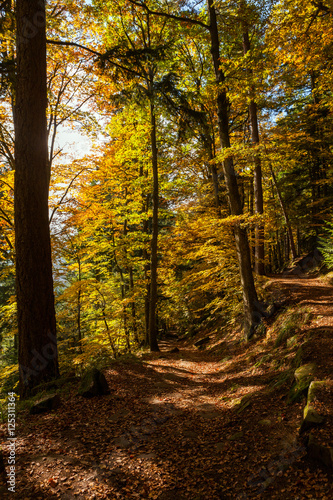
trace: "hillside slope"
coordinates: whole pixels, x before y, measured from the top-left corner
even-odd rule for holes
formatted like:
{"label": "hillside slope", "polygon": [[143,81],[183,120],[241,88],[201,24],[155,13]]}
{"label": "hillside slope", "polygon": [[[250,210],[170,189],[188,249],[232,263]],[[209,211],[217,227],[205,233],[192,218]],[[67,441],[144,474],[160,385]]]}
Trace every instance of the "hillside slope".
{"label": "hillside slope", "polygon": [[[295,369],[302,364],[315,363],[314,378],[318,380],[331,380],[333,371],[333,287],[322,278],[279,276],[271,279],[267,286],[273,299],[285,304],[267,323],[266,336],[244,343],[236,332],[221,332],[211,337],[205,349],[197,349],[193,343],[208,333],[206,331],[191,340],[161,342],[161,353],[143,353],[141,357],[114,363],[105,373],[112,393],[101,398],[84,399],[77,396],[77,384],[69,386],[67,393],[62,393],[62,407],[48,414],[31,416],[23,412],[18,418],[16,449],[17,456],[16,489],[19,498],[34,499],[54,498],[69,499],[80,498],[198,500],[263,498],[278,499],[333,499],[331,471],[307,456],[306,433],[300,437],[299,432],[306,399],[301,393],[294,401],[290,401]],[[322,410],[327,418],[325,426],[314,431],[321,442],[332,444],[332,404],[329,397]],[[2,425],[4,457],[8,454],[6,439],[7,428]],[[7,498],[6,487],[3,481],[2,498]]]}

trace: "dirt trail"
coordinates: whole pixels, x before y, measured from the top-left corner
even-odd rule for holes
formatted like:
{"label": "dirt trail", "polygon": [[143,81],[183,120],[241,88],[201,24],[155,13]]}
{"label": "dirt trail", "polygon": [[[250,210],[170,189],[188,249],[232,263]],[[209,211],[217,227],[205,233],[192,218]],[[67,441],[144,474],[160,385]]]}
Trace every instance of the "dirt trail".
{"label": "dirt trail", "polygon": [[333,287],[324,278],[310,277],[306,276],[297,278],[293,276],[275,277],[272,281],[276,296],[284,297],[288,298],[288,303],[296,308],[306,307],[312,312],[313,318],[311,322],[308,326],[308,330],[312,338],[308,340],[304,355],[304,360],[313,361],[317,362],[317,378],[333,378]]}
{"label": "dirt trail", "polygon": [[[333,499],[332,485],[325,471],[319,471],[306,459],[304,445],[297,439],[304,403],[287,404],[285,386],[274,392],[268,390],[284,369],[284,351],[281,350],[281,364],[275,366],[271,345],[264,339],[248,344],[242,343],[237,335],[217,336],[209,350],[198,351],[190,342],[163,342],[160,353],[145,354],[142,359],[117,362],[105,372],[112,393],[108,396],[86,400],[76,397],[76,386],[63,400],[62,408],[50,414],[30,417],[17,423],[17,441],[16,496],[21,499],[58,498],[65,499],[119,499],[200,500],[261,498],[280,499]],[[305,360],[315,357],[320,377],[332,375],[333,288],[316,278],[277,277],[272,280],[271,287],[276,298],[288,298],[291,304],[313,308],[313,318],[307,328],[313,332],[303,349]],[[7,495],[3,486],[1,498],[13,498]],[[2,425],[3,440],[7,430]],[[179,352],[170,352],[177,345]]]}
{"label": "dirt trail", "polygon": [[333,327],[333,287],[321,278],[314,277],[310,278],[306,276],[297,278],[293,276],[282,276],[280,277],[274,277],[271,283],[273,284],[275,289],[278,287],[280,291],[276,293],[289,298],[291,302],[297,302],[301,306],[309,306],[317,316],[322,315],[320,324],[324,327]]}

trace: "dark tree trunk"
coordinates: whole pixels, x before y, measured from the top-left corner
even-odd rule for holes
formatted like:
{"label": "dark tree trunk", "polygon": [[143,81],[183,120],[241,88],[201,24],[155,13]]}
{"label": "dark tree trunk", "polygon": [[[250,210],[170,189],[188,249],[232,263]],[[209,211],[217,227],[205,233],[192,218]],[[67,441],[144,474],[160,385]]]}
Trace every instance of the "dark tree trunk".
{"label": "dark tree trunk", "polygon": [[217,169],[216,164],[211,161],[215,158],[214,144],[214,140],[211,136],[209,127],[207,122],[205,121],[203,128],[203,143],[205,148],[207,152],[208,159],[209,161],[208,170],[210,174],[212,182],[215,201],[216,208],[219,216],[221,216],[221,209],[220,194],[218,173]]}
{"label": "dark tree trunk", "polygon": [[[261,159],[258,155],[254,155],[254,187],[255,209],[256,214],[260,215],[264,214],[262,179]],[[264,249],[264,228],[263,224],[256,224],[255,231],[255,272],[260,275],[265,275],[265,269],[264,260],[265,256]],[[253,144],[259,144],[259,137],[256,104],[252,101],[250,104],[249,109],[251,125],[251,136]]]}
{"label": "dark tree trunk", "polygon": [[284,202],[282,196],[275,174],[271,164],[269,164],[270,169],[273,181],[278,197],[281,209],[284,217],[287,230],[288,238],[289,238],[288,249],[288,256],[287,261],[289,257],[289,242],[293,259],[296,259],[297,253],[291,226],[289,219],[288,213]]}
{"label": "dark tree trunk", "polygon": [[158,179],[158,160],[156,136],[156,120],[155,115],[154,106],[151,102],[150,110],[151,120],[151,142],[152,156],[153,178],[153,193],[152,197],[153,205],[152,231],[151,250],[150,282],[150,292],[149,315],[149,345],[151,351],[159,351],[157,340],[157,321],[156,317],[157,297],[157,261],[158,239],[158,204],[159,200]]}
{"label": "dark tree trunk", "polygon": [[301,253],[301,235],[299,226],[297,226],[297,254],[300,255]]}
{"label": "dark tree trunk", "polygon": [[15,155],[16,165],[14,193],[15,197],[15,225],[17,300],[19,344],[20,392],[22,398],[28,397],[33,387],[59,375],[52,270],[51,251],[48,212],[48,194],[50,174],[48,159],[46,111],[47,106],[46,77],[45,1],[41,0],[17,0],[16,5],[17,37],[17,75],[15,125]]}
{"label": "dark tree trunk", "polygon": [[81,322],[81,289],[80,287],[78,291],[77,302],[77,325],[78,339],[79,349],[81,353],[82,351],[82,346],[81,341],[82,341]]}
{"label": "dark tree trunk", "polygon": [[[250,251],[246,229],[237,224],[235,224],[234,231],[243,296],[244,312],[244,330],[246,338],[250,338],[256,325],[260,322],[262,316],[262,312],[259,305],[252,272]],[[218,124],[220,143],[222,148],[230,148],[228,100],[225,85],[225,77],[223,72],[220,67],[219,38],[216,14],[214,0],[207,0],[210,23],[211,51],[214,67],[216,82],[218,86],[217,106]],[[231,215],[242,215],[242,204],[232,158],[227,158],[223,165],[225,182],[226,184]]]}
{"label": "dark tree trunk", "polygon": [[113,354],[114,358],[118,357],[117,356],[117,351],[114,343],[112,339],[109,327],[107,322],[105,310],[105,303],[103,302],[102,314],[103,320],[105,326],[109,341]]}
{"label": "dark tree trunk", "polygon": [[130,288],[132,297],[131,306],[132,320],[133,336],[136,343],[139,346],[140,342],[138,335],[137,319],[136,310],[136,304],[133,296],[134,294],[134,282],[133,273],[133,269],[130,265],[129,270],[129,274]]}
{"label": "dark tree trunk", "polygon": [[[81,301],[81,297],[82,293],[81,288],[81,284],[78,291],[77,304],[77,323],[78,339],[79,349],[82,354],[82,342],[81,344],[82,339],[81,320],[81,305],[82,307]],[[81,267],[81,263],[79,255],[77,259],[78,261],[78,279],[80,283],[81,283]]]}
{"label": "dark tree trunk", "polygon": [[[145,344],[149,346],[149,314],[150,306],[149,308],[150,298],[150,285],[149,278],[150,260],[147,249],[145,248],[143,249],[144,269],[144,275],[146,284],[145,301]],[[143,208],[143,212],[148,213],[149,205],[149,195],[147,195]],[[143,223],[143,227],[142,229],[143,233],[148,235],[148,220],[144,219]]]}
{"label": "dark tree trunk", "polygon": [[[251,216],[254,214],[254,191],[253,180],[252,176],[249,180],[248,197],[249,195],[249,206],[248,211]],[[251,227],[249,230],[249,242],[250,246],[251,262],[254,263],[255,261],[255,228]],[[253,268],[253,263],[252,266]]]}
{"label": "dark tree trunk", "polygon": [[282,266],[283,262],[281,248],[279,231],[277,229],[276,234],[276,239],[277,257],[277,266],[279,270]]}
{"label": "dark tree trunk", "polygon": [[[261,160],[258,154],[255,154],[253,159],[254,163],[254,184],[255,210],[256,214],[262,215],[264,212],[262,183],[262,175]],[[265,275],[264,256],[264,226],[261,224],[256,224],[255,229],[255,272],[260,275]],[[257,110],[257,106],[254,97],[255,90],[253,86],[250,90],[251,94],[251,101],[249,105],[249,116],[251,135],[251,141],[253,145],[258,145],[260,141],[259,134]],[[244,55],[251,49],[248,29],[247,25],[243,21],[243,45]],[[250,74],[252,74],[252,70],[250,70]]]}

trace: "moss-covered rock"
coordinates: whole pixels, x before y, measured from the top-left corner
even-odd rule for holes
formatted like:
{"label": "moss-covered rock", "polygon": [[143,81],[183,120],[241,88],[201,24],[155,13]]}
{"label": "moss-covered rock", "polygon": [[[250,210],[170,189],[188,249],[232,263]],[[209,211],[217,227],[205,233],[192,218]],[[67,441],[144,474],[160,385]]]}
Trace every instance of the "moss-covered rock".
{"label": "moss-covered rock", "polygon": [[51,381],[42,383],[37,386],[33,387],[31,393],[33,397],[39,393],[44,392],[53,391],[58,389],[58,385],[55,379]]}
{"label": "moss-covered rock", "polygon": [[85,373],[82,379],[78,393],[82,397],[89,398],[97,396],[106,395],[110,393],[110,390],[105,377],[104,374],[97,369],[93,368]]}
{"label": "moss-covered rock", "polygon": [[289,392],[288,397],[288,401],[290,402],[298,400],[303,396],[307,396],[308,389],[314,377],[314,374],[316,370],[316,367],[314,363],[310,363],[303,365],[296,369],[294,373],[295,383]]}
{"label": "moss-covered rock", "polygon": [[59,395],[58,394],[55,394],[48,396],[38,401],[32,406],[30,410],[30,414],[39,414],[49,412],[49,411],[57,409],[61,404],[61,400]]}
{"label": "moss-covered rock", "polygon": [[242,412],[252,404],[251,397],[251,395],[244,395],[246,396],[242,397],[240,401],[238,399],[238,401],[233,408],[237,413],[241,413]]}
{"label": "moss-covered rock", "polygon": [[48,382],[45,382],[34,387],[31,392],[33,396],[38,394],[39,393],[52,391],[54,393],[57,389],[61,388],[66,385],[77,382],[79,378],[73,375],[73,376],[62,377],[55,379],[52,380]]}
{"label": "moss-covered rock", "polygon": [[306,383],[308,388],[313,379],[316,369],[316,367],[314,363],[309,363],[304,365],[303,365],[296,369],[294,376],[297,383],[297,384],[302,385],[306,385]]}
{"label": "moss-covered rock", "polygon": [[324,416],[320,415],[316,409],[314,404],[317,399],[320,392],[321,388],[325,386],[326,382],[324,381],[312,381],[309,387],[307,400],[307,404],[304,410],[303,417],[303,421],[300,430],[300,434],[316,426],[322,425],[325,420]]}

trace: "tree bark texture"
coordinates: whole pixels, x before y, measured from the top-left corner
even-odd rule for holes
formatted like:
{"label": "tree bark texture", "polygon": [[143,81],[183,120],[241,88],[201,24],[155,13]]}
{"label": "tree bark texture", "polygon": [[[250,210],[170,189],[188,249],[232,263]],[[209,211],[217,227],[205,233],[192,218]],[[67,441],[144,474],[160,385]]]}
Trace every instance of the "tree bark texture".
{"label": "tree bark texture", "polygon": [[[262,178],[262,174],[261,161],[260,156],[256,154],[253,159],[254,161],[254,185],[255,207],[255,213],[261,215],[264,213]],[[261,224],[256,224],[255,229],[255,272],[260,275],[265,275],[264,256],[265,258],[264,249],[264,226]],[[257,107],[253,95],[252,96],[249,106],[249,116],[251,136],[251,142],[255,145],[260,143],[259,134]],[[243,49],[245,54],[251,49],[248,27],[243,22]],[[254,88],[252,88],[250,93],[254,95]],[[250,70],[250,74],[252,74],[252,70]]]}
{"label": "tree bark texture", "polygon": [[[250,251],[246,229],[237,224],[234,228],[237,255],[239,264],[240,276],[242,288],[244,309],[244,330],[246,338],[250,338],[256,325],[260,322],[262,315],[256,292],[252,271]],[[220,59],[219,38],[217,20],[214,0],[207,0],[210,24],[211,51],[214,67],[216,82],[218,86],[217,104],[218,126],[220,142],[222,149],[230,147],[229,125],[229,112],[228,108],[229,104],[225,86],[224,88],[225,77],[223,72],[220,67]],[[238,187],[237,179],[232,157],[230,157],[225,160],[223,165],[224,175],[228,196],[231,215],[240,215],[243,213],[241,199]]]}
{"label": "tree bark texture", "polygon": [[149,315],[149,343],[151,351],[159,351],[157,340],[157,320],[156,316],[157,298],[157,261],[158,239],[158,204],[159,200],[158,177],[158,157],[156,137],[156,123],[155,112],[153,103],[152,102],[150,107],[151,123],[151,141],[152,157],[153,179],[153,193],[152,197],[153,205],[152,230],[151,251],[150,282],[150,292]]}
{"label": "tree bark texture", "polygon": [[45,1],[41,0],[17,0],[16,5],[17,37],[17,76],[15,118],[15,158],[16,164],[14,194],[15,198],[15,227],[17,300],[19,344],[20,392],[21,398],[28,397],[33,387],[59,375],[52,271],[51,250],[48,214],[48,194],[50,174],[48,159],[46,111],[47,106],[46,75]]}

